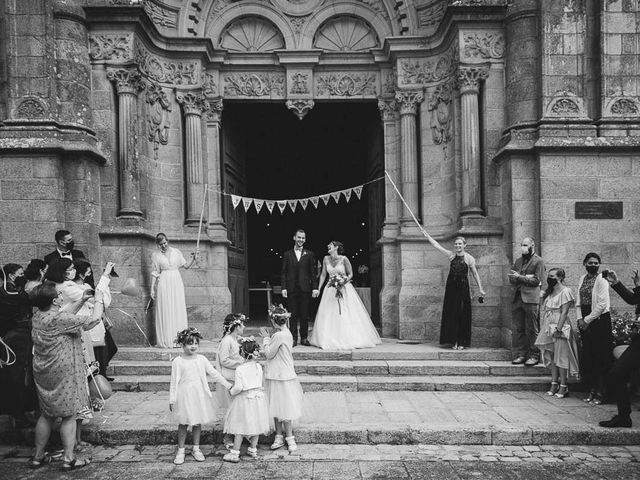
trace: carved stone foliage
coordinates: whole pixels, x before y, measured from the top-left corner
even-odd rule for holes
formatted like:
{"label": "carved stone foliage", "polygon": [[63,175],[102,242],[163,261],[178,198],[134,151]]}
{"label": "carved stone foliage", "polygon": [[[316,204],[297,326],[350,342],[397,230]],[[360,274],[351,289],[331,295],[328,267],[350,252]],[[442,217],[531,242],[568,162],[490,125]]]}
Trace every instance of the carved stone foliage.
{"label": "carved stone foliage", "polygon": [[288,100],[286,103],[287,108],[291,110],[301,121],[307,113],[313,108],[315,104],[313,100],[307,100],[300,99],[296,100]]}
{"label": "carved stone foliage", "polygon": [[203,94],[207,97],[213,97],[218,96],[218,87],[216,81],[216,77],[214,73],[205,71],[203,73],[202,84]]}
{"label": "carved stone foliage", "polygon": [[381,0],[360,0],[371,8],[378,13],[382,14],[386,14],[386,11],[383,4]]}
{"label": "carved stone foliage", "polygon": [[133,59],[132,47],[133,39],[133,34],[95,34],[90,36],[89,40],[90,46],[90,56],[91,60],[104,60],[122,62]]}
{"label": "carved stone foliage", "polygon": [[375,32],[371,26],[364,21],[358,18],[350,16],[340,16],[329,20],[319,28],[315,36],[313,46],[319,49],[342,52],[347,51],[367,51],[371,49],[380,47],[380,43]]}
{"label": "carved stone foliage", "polygon": [[436,28],[439,24],[443,17],[445,12],[446,2],[442,0],[436,0],[426,5],[416,8],[419,27],[428,28]]}
{"label": "carved stone foliage", "polygon": [[459,68],[458,75],[458,85],[461,93],[472,92],[477,92],[481,82],[488,77],[489,68],[486,66],[465,66]]}
{"label": "carved stone foliage", "polygon": [[127,93],[132,94],[136,94],[145,87],[144,83],[142,82],[140,73],[134,69],[116,69],[107,71],[107,79],[111,81],[116,87],[117,94],[122,94]]}
{"label": "carved stone foliage", "polygon": [[308,16],[287,16],[294,32],[297,34],[301,33],[304,26],[308,20],[310,16],[311,15],[306,15]]}
{"label": "carved stone foliage", "polygon": [[561,91],[556,93],[554,97],[548,102],[544,117],[577,117],[584,116],[585,111],[583,102],[581,98],[577,96],[572,92],[566,91]]}
{"label": "carved stone foliage", "polygon": [[248,73],[246,74],[229,74],[224,76],[224,95],[228,97],[231,96],[257,97],[270,96],[284,96],[285,79],[283,74],[275,73]]}
{"label": "carved stone foliage", "polygon": [[485,59],[498,59],[503,57],[505,52],[505,39],[502,33],[482,32],[478,33],[463,34],[463,54],[465,58],[470,59],[476,58]]}
{"label": "carved stone foliage", "polygon": [[457,67],[457,49],[454,45],[450,50],[434,58],[415,60],[406,59],[399,62],[399,76],[398,81],[399,85],[420,85],[436,83],[455,74]]}
{"label": "carved stone foliage", "polygon": [[640,113],[640,108],[637,100],[629,98],[619,98],[612,101],[609,110],[612,116],[618,116],[623,117],[634,116],[638,116]]}
{"label": "carved stone foliage", "polygon": [[214,5],[211,11],[210,19],[214,19],[220,11],[221,11],[229,5],[233,3],[233,0],[214,0]]}
{"label": "carved stone foliage", "polygon": [[195,61],[188,62],[170,61],[166,61],[147,51],[140,43],[136,43],[134,51],[135,55],[135,60],[138,65],[139,70],[150,79],[156,82],[174,85],[196,85],[199,80],[199,63]]}
{"label": "carved stone foliage", "polygon": [[151,83],[146,86],[145,100],[147,104],[147,132],[148,140],[153,143],[156,156],[160,145],[166,145],[168,141],[170,122],[171,105],[166,92],[163,88],[155,84]]}
{"label": "carved stone foliage", "polygon": [[144,9],[147,14],[156,25],[167,28],[174,29],[177,27],[177,22],[178,12],[165,6],[156,3],[152,0],[145,0],[142,4]]}
{"label": "carved stone foliage", "polygon": [[24,97],[15,109],[14,114],[15,118],[42,118],[45,114],[47,109],[46,104],[43,100],[35,97]]}
{"label": "carved stone foliage", "polygon": [[411,114],[415,115],[416,113],[417,106],[422,102],[424,98],[423,94],[421,90],[412,90],[408,91],[400,91],[396,92],[395,98],[398,104],[401,115]]}
{"label": "carved stone foliage", "polygon": [[432,137],[435,144],[445,146],[453,138],[452,129],[452,121],[451,106],[453,95],[453,89],[450,83],[443,83],[435,88],[431,94],[428,106],[428,110],[431,114],[430,125],[432,132]]}
{"label": "carved stone foliage", "polygon": [[396,119],[398,112],[398,104],[395,100],[391,99],[387,100],[379,99],[378,104],[378,108],[380,112],[383,121],[392,121]]}
{"label": "carved stone foliage", "polygon": [[183,108],[185,115],[200,115],[209,108],[209,104],[203,95],[198,91],[191,92],[191,91],[184,92],[180,91],[176,91],[176,100]]}
{"label": "carved stone foliage", "polygon": [[218,99],[208,100],[209,104],[209,108],[206,112],[206,117],[207,121],[212,122],[220,122],[220,117],[222,113],[223,109],[223,100],[220,98],[216,98]]}
{"label": "carved stone foliage", "polygon": [[229,51],[244,52],[268,52],[280,49],[285,48],[285,43],[281,32],[271,23],[266,20],[256,17],[244,17],[230,24],[222,33],[220,39],[220,47]]}
{"label": "carved stone foliage", "polygon": [[299,94],[309,94],[308,80],[309,74],[300,72],[296,72],[291,75],[291,84],[290,93],[298,95]]}
{"label": "carved stone foliage", "polygon": [[318,96],[346,97],[359,96],[377,96],[376,73],[346,73],[344,74],[322,74],[316,75],[316,92]]}

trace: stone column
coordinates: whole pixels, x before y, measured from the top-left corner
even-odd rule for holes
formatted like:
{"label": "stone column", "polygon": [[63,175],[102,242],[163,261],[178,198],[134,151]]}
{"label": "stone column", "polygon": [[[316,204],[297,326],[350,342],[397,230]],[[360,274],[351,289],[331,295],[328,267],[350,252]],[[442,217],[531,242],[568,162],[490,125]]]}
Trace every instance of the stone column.
{"label": "stone column", "polygon": [[204,178],[202,138],[202,113],[208,109],[209,105],[200,91],[190,91],[184,92],[176,91],[177,102],[182,106],[185,119],[185,146],[186,168],[186,193],[187,201],[186,224],[199,224],[204,190]]}
{"label": "stone column", "polygon": [[481,172],[482,167],[481,162],[479,112],[478,99],[480,82],[488,77],[488,66],[460,66],[458,75],[461,103],[461,136],[462,158],[462,206],[461,215],[483,215],[482,203]]}
{"label": "stone column", "polygon": [[[209,109],[206,115],[207,135],[208,169],[208,175],[210,190],[208,193],[209,197],[209,228],[214,230],[219,229],[225,230],[222,214],[222,203],[223,199],[222,195],[218,192],[222,191],[221,176],[220,139],[221,117],[223,109],[223,100],[219,98],[213,100],[209,100]],[[224,238],[226,238],[226,233],[223,234]]]}
{"label": "stone column", "polygon": [[[401,177],[402,181],[399,187],[404,198],[414,214],[418,216],[419,179],[418,174],[418,152],[416,122],[417,107],[424,100],[422,90],[412,90],[410,91],[397,91],[395,99],[398,103],[400,112],[400,135]],[[412,230],[415,225],[407,208],[403,206],[401,220],[402,230]]]}
{"label": "stone column", "polygon": [[109,70],[106,77],[115,85],[118,98],[118,158],[120,185],[120,202],[119,217],[142,217],[140,199],[140,182],[138,164],[137,137],[137,93],[144,88],[139,71],[132,69]]}
{"label": "stone column", "polygon": [[[392,178],[396,185],[400,185],[400,168],[398,164],[398,145],[397,141],[398,135],[397,129],[398,111],[398,103],[393,99],[379,99],[378,106],[383,124],[384,150],[384,168]],[[395,237],[399,233],[397,232],[400,210],[400,202],[392,186],[385,177],[385,219],[383,229],[383,237]]]}

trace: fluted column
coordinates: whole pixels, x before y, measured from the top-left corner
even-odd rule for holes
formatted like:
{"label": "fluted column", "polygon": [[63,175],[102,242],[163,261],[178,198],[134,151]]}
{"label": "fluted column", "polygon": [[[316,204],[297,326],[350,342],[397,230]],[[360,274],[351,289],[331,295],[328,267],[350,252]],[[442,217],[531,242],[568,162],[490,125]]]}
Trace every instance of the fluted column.
{"label": "fluted column", "polygon": [[139,71],[131,69],[108,70],[107,77],[115,86],[118,98],[118,157],[120,188],[120,203],[119,216],[128,217],[142,217],[140,198],[140,174],[138,166],[137,133],[137,93],[144,88]]}
{"label": "fluted column", "polygon": [[[401,165],[401,187],[402,195],[414,214],[418,216],[419,187],[418,168],[418,153],[416,123],[416,115],[418,106],[423,100],[423,94],[421,90],[413,91],[397,91],[395,97],[399,107],[400,115],[400,137],[401,143],[400,147]],[[412,218],[407,208],[403,206],[401,219],[402,229],[411,228],[414,224]]]}
{"label": "fluted column", "polygon": [[185,142],[187,207],[186,224],[198,224],[199,222],[204,190],[204,178],[202,138],[202,113],[208,109],[209,105],[200,91],[190,91],[184,92],[176,91],[176,100],[182,107],[185,120]]}
{"label": "fluted column", "polygon": [[488,66],[460,66],[458,74],[458,79],[460,91],[461,107],[461,136],[462,158],[462,206],[461,215],[483,215],[482,203],[481,172],[482,166],[480,144],[480,132],[478,96],[481,82],[488,77]]}
{"label": "fluted column", "polygon": [[209,109],[206,114],[208,155],[208,172],[209,184],[211,188],[209,192],[209,225],[214,227],[214,230],[218,226],[223,227],[224,224],[222,216],[222,195],[218,192],[222,191],[221,180],[220,134],[221,123],[221,119],[223,108],[223,100],[219,98],[214,100],[209,100]]}
{"label": "fluted column", "polygon": [[[398,136],[397,126],[398,114],[398,102],[394,99],[379,99],[378,106],[380,112],[383,125],[384,149],[384,169],[391,177],[397,185],[401,183],[399,178],[400,172],[400,167],[398,163],[398,144],[397,140]],[[385,219],[383,229],[383,236],[388,237],[392,237],[397,236],[397,232],[400,212],[400,207],[401,203],[397,197],[391,184],[385,178]]]}

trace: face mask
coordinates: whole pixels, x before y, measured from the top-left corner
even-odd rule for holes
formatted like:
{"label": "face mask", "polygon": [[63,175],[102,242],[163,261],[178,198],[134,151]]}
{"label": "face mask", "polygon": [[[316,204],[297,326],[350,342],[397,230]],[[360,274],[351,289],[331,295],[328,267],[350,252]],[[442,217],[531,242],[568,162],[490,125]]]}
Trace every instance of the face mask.
{"label": "face mask", "polygon": [[23,275],[24,276],[19,276],[14,278],[13,282],[16,287],[24,287],[27,281],[25,276]]}
{"label": "face mask", "polygon": [[523,255],[528,255],[532,253],[532,251],[531,247],[523,246],[522,245],[521,250]]}
{"label": "face mask", "polygon": [[586,270],[589,274],[594,275],[598,273],[599,267],[600,266],[586,266]]}
{"label": "face mask", "polygon": [[74,247],[75,246],[74,241],[70,241],[65,244],[65,247],[70,250],[72,250]]}
{"label": "face mask", "polygon": [[547,282],[548,286],[552,288],[556,286],[558,282],[558,280],[554,278],[547,278]]}

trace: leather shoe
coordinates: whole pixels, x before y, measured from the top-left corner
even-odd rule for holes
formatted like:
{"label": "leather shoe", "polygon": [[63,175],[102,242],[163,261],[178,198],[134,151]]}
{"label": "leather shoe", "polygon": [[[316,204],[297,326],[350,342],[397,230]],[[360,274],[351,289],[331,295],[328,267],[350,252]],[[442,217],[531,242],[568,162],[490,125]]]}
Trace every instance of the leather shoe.
{"label": "leather shoe", "polygon": [[629,428],[633,425],[631,419],[629,416],[625,416],[615,415],[611,420],[605,421],[600,421],[599,424],[602,427],[613,428],[618,427]]}
{"label": "leather shoe", "polygon": [[540,361],[536,358],[532,357],[528,359],[527,359],[525,363],[525,366],[534,366],[538,364],[539,362]]}
{"label": "leather shoe", "polygon": [[525,363],[525,359],[526,360],[524,356],[519,356],[513,360],[512,361],[511,363],[514,365],[519,365]]}
{"label": "leather shoe", "polygon": [[305,339],[302,339],[300,343],[301,343],[301,345],[307,346],[311,346],[311,345],[308,339],[307,338],[303,338]]}

